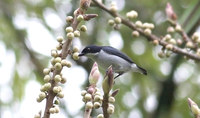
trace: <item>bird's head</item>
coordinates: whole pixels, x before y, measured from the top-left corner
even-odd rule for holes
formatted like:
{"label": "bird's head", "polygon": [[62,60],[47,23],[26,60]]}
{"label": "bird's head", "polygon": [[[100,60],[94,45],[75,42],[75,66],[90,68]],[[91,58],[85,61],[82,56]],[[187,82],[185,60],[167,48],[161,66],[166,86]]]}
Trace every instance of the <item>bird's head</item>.
{"label": "bird's head", "polygon": [[102,47],[93,45],[92,45],[85,47],[79,55],[80,56],[86,56],[95,55],[99,53],[101,51]]}

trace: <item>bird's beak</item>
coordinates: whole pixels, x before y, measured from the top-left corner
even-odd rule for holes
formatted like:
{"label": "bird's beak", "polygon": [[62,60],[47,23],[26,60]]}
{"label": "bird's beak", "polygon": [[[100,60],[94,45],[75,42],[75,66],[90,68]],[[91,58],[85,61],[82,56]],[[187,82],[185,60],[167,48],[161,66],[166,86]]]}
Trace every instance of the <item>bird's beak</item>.
{"label": "bird's beak", "polygon": [[81,53],[77,56],[84,56],[86,54],[83,53]]}

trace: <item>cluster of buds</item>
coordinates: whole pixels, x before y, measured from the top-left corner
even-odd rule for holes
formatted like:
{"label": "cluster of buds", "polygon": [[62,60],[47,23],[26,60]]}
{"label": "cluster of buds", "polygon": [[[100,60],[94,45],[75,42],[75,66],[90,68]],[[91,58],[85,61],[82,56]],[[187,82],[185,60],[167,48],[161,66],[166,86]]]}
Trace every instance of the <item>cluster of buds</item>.
{"label": "cluster of buds", "polygon": [[94,93],[90,93],[89,89],[88,91],[84,90],[82,90],[81,94],[83,97],[83,103],[84,101],[86,105],[86,109],[90,109],[94,108],[97,109],[101,107],[102,106],[102,102],[103,98],[101,93],[99,89],[96,87],[95,86],[95,90]]}
{"label": "cluster of buds", "polygon": [[[62,49],[64,38],[62,36],[58,36],[57,39],[58,43],[59,43],[56,47],[56,49],[52,49],[51,51],[52,61],[51,59],[51,64],[52,66],[48,68],[43,69],[44,77],[43,79],[45,83],[41,86],[39,95],[37,99],[37,102],[41,102],[42,101],[49,96],[49,91],[52,90],[56,96],[57,98],[56,100],[55,98],[54,105],[49,110],[50,113],[58,113],[59,111],[58,102],[59,104],[59,98],[63,98],[64,97],[64,93],[62,91],[62,87],[58,84],[63,84],[67,81],[65,77],[62,76],[61,72],[62,68],[66,66],[67,67],[71,67],[71,62],[61,58],[60,50]],[[53,73],[55,70],[57,73],[55,76]]]}
{"label": "cluster of buds", "polygon": [[122,21],[120,17],[116,17],[113,19],[108,20],[108,24],[113,27],[115,28],[113,29],[118,29],[119,25],[119,23],[120,25]]}

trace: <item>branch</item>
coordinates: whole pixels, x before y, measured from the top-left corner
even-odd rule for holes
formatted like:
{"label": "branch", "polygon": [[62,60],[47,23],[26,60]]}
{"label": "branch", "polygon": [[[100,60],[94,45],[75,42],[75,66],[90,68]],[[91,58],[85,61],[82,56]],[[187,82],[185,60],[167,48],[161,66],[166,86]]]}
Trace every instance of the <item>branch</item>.
{"label": "branch", "polygon": [[[100,3],[96,0],[92,0],[97,6],[105,11],[111,15],[111,16],[116,17],[122,18],[121,19],[121,23],[125,25],[130,28],[130,29],[135,30],[137,31],[145,37],[146,37],[148,41],[152,41],[156,40],[159,41],[159,44],[164,47],[166,47],[167,43],[168,44],[166,41],[160,40],[162,39],[157,36],[153,34],[146,34],[141,28],[135,27],[137,26],[130,21],[122,17],[118,14],[115,12],[113,12],[107,8],[106,8],[104,4]],[[183,49],[180,48],[176,46],[172,46],[174,47],[170,50],[173,52],[184,56],[190,57],[188,58],[198,61],[200,61],[200,57],[198,55],[188,52]],[[185,38],[185,34],[183,34],[184,36]]]}

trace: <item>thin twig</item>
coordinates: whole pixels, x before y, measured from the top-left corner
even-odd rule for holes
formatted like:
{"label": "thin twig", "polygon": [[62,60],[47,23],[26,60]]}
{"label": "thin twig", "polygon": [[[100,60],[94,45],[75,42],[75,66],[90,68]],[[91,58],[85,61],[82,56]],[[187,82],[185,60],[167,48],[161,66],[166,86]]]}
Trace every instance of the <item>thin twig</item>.
{"label": "thin twig", "polygon": [[[147,38],[148,41],[151,41],[158,40],[160,45],[164,47],[165,47],[168,43],[162,40],[157,36],[153,34],[148,35],[144,33],[144,32],[141,28],[137,28],[135,24],[134,24],[130,21],[122,17],[118,14],[111,11],[107,8],[106,7],[104,4],[100,3],[96,0],[92,0],[97,6],[105,11],[111,15],[111,16],[116,17],[120,17],[122,21],[122,24],[126,25],[128,27],[133,30],[137,30],[140,34]],[[188,52],[183,49],[180,48],[176,46],[174,46],[172,50],[175,53],[185,56],[189,57],[191,59],[198,61],[200,61],[200,57],[195,54]]]}

